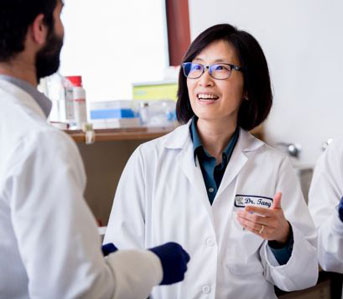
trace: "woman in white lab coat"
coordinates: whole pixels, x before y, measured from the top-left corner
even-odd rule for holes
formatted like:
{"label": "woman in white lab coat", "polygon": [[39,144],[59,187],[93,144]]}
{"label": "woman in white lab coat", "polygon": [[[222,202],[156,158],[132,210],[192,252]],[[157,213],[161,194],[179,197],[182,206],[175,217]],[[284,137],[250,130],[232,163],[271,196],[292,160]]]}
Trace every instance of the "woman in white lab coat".
{"label": "woman in white lab coat", "polygon": [[266,118],[271,108],[272,96],[267,62],[258,43],[251,35],[228,24],[220,24],[207,29],[195,39],[185,55],[179,77],[177,112],[178,120],[184,124],[165,136],[139,146],[128,161],[118,186],[104,242],[114,242],[120,248],[147,248],[170,239],[179,242],[190,253],[191,259],[184,282],[171,286],[160,286],[153,289],[152,298],[165,299],[226,298],[275,298],[274,285],[283,290],[290,291],[310,287],[316,283],[318,273],[316,255],[316,233],[294,172],[287,158],[248,133]]}

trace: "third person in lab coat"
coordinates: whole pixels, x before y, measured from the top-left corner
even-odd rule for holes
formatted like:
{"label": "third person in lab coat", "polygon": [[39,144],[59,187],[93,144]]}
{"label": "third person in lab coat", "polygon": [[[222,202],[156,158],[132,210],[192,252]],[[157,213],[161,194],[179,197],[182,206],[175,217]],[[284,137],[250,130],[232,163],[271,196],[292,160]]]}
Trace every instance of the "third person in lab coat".
{"label": "third person in lab coat", "polygon": [[343,138],[336,138],[329,146],[319,159],[314,172],[309,194],[309,207],[318,230],[318,258],[320,265],[325,271],[329,271],[343,273]]}
{"label": "third person in lab coat", "polygon": [[220,24],[207,29],[194,40],[184,57],[179,77],[177,116],[182,125],[167,135],[139,146],[128,161],[118,186],[104,242],[114,242],[120,248],[146,248],[170,240],[179,242],[192,256],[184,282],[174,286],[160,286],[153,289],[152,298],[164,299],[233,298],[276,298],[274,286],[287,291],[299,290],[316,284],[318,273],[316,254],[316,232],[301,192],[300,187],[288,158],[254,137],[248,132],[263,122],[269,113],[272,103],[272,95],[268,67],[263,51],[253,36],[228,24]]}

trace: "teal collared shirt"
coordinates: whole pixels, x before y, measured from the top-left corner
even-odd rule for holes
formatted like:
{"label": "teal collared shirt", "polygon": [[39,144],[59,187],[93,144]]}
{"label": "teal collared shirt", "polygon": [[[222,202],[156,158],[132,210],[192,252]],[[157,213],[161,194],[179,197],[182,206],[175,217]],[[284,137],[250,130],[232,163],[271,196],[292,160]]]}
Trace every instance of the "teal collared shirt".
{"label": "teal collared shirt", "polygon": [[[194,160],[196,165],[196,156],[198,159],[204,179],[209,200],[212,206],[213,202],[223,177],[226,168],[230,160],[233,151],[239,136],[239,131],[238,126],[222,154],[222,160],[221,164],[216,165],[216,159],[209,154],[203,146],[200,139],[196,126],[197,119],[193,117],[190,128],[191,138],[193,142],[194,156]],[[293,239],[293,233],[291,228],[291,234],[285,245],[280,247],[277,243],[268,241],[269,247],[280,265],[286,264],[290,258],[292,253],[294,240]]]}
{"label": "teal collared shirt", "polygon": [[230,160],[233,151],[238,139],[239,133],[239,129],[237,128],[223,152],[222,155],[222,162],[216,166],[216,158],[212,157],[206,150],[203,146],[200,139],[199,135],[197,131],[196,124],[197,119],[193,117],[190,129],[191,137],[193,142],[194,156],[195,164],[196,162],[196,157],[198,157],[199,162],[205,183],[208,196],[210,203],[212,204],[218,190],[224,174],[226,168]]}

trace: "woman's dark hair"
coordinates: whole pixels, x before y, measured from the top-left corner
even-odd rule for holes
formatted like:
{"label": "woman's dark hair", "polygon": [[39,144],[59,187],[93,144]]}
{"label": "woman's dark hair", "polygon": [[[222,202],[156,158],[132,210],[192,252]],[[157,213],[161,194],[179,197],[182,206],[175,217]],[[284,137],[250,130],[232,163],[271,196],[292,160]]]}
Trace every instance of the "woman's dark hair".
{"label": "woman's dark hair", "polygon": [[[243,100],[239,109],[238,116],[238,125],[246,130],[250,130],[257,126],[265,120],[269,113],[272,105],[272,93],[269,72],[267,62],[263,52],[257,40],[251,35],[228,24],[221,24],[210,27],[200,34],[191,44],[184,57],[182,62],[190,62],[204,49],[213,42],[221,40],[226,41],[235,48],[237,54],[240,62],[240,66],[243,67],[244,88],[245,94],[247,94],[248,100]],[[179,83],[177,96],[178,98],[176,108],[176,112],[179,122],[185,123],[195,115],[191,107],[187,86],[187,78],[185,77],[181,67],[179,75]]]}
{"label": "woman's dark hair", "polygon": [[39,14],[44,14],[44,23],[48,26],[49,32],[53,29],[54,24],[53,13],[57,4],[57,0],[0,0],[0,62],[7,62],[17,54],[24,50],[24,43],[28,28]]}

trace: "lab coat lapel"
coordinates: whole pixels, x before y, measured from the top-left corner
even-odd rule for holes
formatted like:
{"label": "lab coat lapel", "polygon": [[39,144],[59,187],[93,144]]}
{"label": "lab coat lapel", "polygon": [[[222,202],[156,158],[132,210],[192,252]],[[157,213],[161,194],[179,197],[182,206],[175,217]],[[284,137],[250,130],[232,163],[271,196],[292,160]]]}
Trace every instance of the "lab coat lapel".
{"label": "lab coat lapel", "polygon": [[248,160],[249,158],[248,152],[254,151],[258,148],[264,143],[257,139],[244,130],[240,129],[239,138],[236,145],[229,162],[227,166],[222,180],[219,188],[216,195],[216,198],[230,185],[240,172]]}
{"label": "lab coat lapel", "polygon": [[248,160],[248,158],[245,154],[244,152],[237,148],[236,147],[232,154],[229,164],[227,166],[222,180],[216,195],[216,198],[230,185],[236,176],[237,176]]}
{"label": "lab coat lapel", "polygon": [[[181,126],[177,128],[171,133],[166,137],[164,145],[167,150],[178,150],[180,151],[175,161],[176,165],[175,165],[180,171],[180,175],[185,175],[188,181],[188,185],[190,189],[187,193],[190,194],[199,201],[199,205],[202,205],[205,209],[213,225],[214,225],[213,216],[211,206],[207,194],[205,183],[202,174],[199,162],[197,159],[195,163],[194,157],[193,144],[190,135],[189,127],[191,123],[191,119],[186,125]],[[185,200],[189,200],[189,198],[185,198]]]}
{"label": "lab coat lapel", "polygon": [[195,163],[194,157],[193,144],[190,138],[186,143],[183,149],[181,150],[179,158],[179,166],[184,174],[187,178],[192,190],[203,206],[206,210],[211,220],[212,224],[214,224],[212,211],[210,203],[208,198],[205,184],[199,163],[197,157]]}

